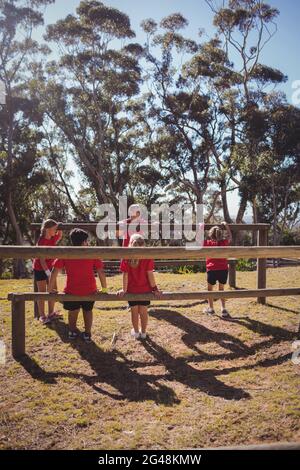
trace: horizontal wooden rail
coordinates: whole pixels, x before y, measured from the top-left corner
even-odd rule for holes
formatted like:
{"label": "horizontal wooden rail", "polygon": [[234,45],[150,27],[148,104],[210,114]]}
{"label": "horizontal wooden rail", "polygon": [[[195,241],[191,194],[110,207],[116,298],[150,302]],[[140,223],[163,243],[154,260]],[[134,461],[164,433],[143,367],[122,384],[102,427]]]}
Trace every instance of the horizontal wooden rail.
{"label": "horizontal wooden rail", "polygon": [[110,294],[102,294],[100,293],[82,296],[60,293],[51,294],[47,293],[8,293],[8,300],[13,301],[26,301],[49,300],[64,302],[62,301],[80,301],[84,299],[86,301],[103,301],[107,302],[114,301],[141,300],[193,300],[213,298],[213,299],[228,298],[242,298],[262,296],[283,296],[300,295],[300,287],[298,288],[275,288],[248,290],[239,290],[233,291],[229,290],[225,291],[206,291],[184,292],[164,292],[159,298],[152,293],[142,294],[126,294],[122,297],[112,293]]}
{"label": "horizontal wooden rail", "polygon": [[[83,223],[85,222],[64,223],[60,223],[58,226],[59,229],[64,230],[71,230],[74,228],[80,228],[84,229],[88,231],[95,231],[98,225],[101,226],[107,226],[107,222],[103,222],[91,222]],[[270,228],[270,224],[228,224],[231,230],[236,231],[244,231],[263,230],[267,230]],[[178,227],[184,229],[183,224],[175,224],[172,222],[168,223],[158,223],[159,227],[168,227],[168,226],[172,229]],[[32,223],[30,226],[32,230],[40,230],[42,224],[38,223]],[[205,230],[209,230],[211,228],[215,226],[221,227],[221,224],[205,224]],[[196,224],[192,224],[191,230],[196,231]],[[148,226],[149,231],[151,231],[151,223],[149,223]],[[140,225],[145,225],[144,223]]]}
{"label": "horizontal wooden rail", "polygon": [[252,258],[271,258],[287,257],[296,259],[300,258],[300,246],[277,246],[272,247],[268,246],[250,247],[208,247],[199,248],[177,247],[148,247],[132,248],[110,247],[85,247],[61,246],[53,247],[0,245],[0,258],[9,259],[7,258],[20,259],[41,258],[82,259],[90,259],[99,258],[105,260],[120,259],[124,258],[131,259],[183,259],[199,260],[201,258],[243,258],[247,259]]}
{"label": "horizontal wooden rail", "polygon": [[222,450],[230,450],[228,451],[235,450],[241,451],[258,450],[271,450],[269,451],[276,450],[300,450],[300,441],[298,442],[289,442],[267,443],[261,444],[243,445],[237,446],[215,447],[211,447],[199,449],[196,450],[217,450],[215,451]]}

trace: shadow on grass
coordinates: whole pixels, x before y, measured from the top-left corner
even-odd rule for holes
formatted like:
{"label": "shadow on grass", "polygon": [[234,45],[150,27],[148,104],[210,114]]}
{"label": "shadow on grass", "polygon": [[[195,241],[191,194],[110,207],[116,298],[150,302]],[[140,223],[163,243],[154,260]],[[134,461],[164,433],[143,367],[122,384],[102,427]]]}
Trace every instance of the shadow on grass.
{"label": "shadow on grass", "polygon": [[[227,333],[212,331],[175,311],[166,309],[152,312],[152,316],[167,321],[185,332],[182,338],[188,347],[195,350],[200,355],[189,358],[185,357],[174,357],[164,348],[150,338],[143,342],[144,348],[154,358],[150,366],[161,365],[168,371],[158,375],[138,373],[133,369],[147,367],[148,363],[129,360],[121,352],[116,350],[105,352],[96,343],[85,344],[80,339],[70,343],[72,348],[77,351],[82,360],[86,361],[93,370],[94,374],[55,371],[47,372],[33,359],[26,355],[18,361],[33,378],[50,385],[57,383],[57,378],[66,377],[82,380],[100,394],[108,396],[115,400],[143,401],[147,400],[170,406],[181,403],[173,389],[160,382],[161,380],[169,382],[179,382],[192,389],[197,389],[209,395],[223,398],[227,400],[239,400],[252,398],[248,392],[241,388],[227,385],[217,377],[243,370],[248,370],[257,367],[270,367],[281,364],[291,359],[290,353],[268,359],[263,359],[253,364],[216,369],[197,370],[191,363],[212,360],[232,359],[251,356],[261,349],[266,349],[274,344],[295,339],[295,333],[287,330],[260,322],[247,317],[231,319],[232,321],[262,336],[271,337],[265,341],[250,347],[246,346],[242,341]],[[224,355],[209,354],[201,351],[197,343],[216,343],[230,351]],[[62,321],[57,321],[51,327],[58,335],[63,342],[70,342],[67,338],[67,325]],[[73,367],[76,371],[76,362]]]}
{"label": "shadow on grass", "polygon": [[[189,348],[200,354],[202,361],[222,359],[232,359],[240,357],[245,357],[251,354],[251,348],[247,346],[237,338],[224,332],[216,332],[196,322],[176,311],[168,309],[159,309],[158,311],[154,310],[151,311],[151,315],[157,319],[166,321],[184,332],[182,340],[186,345]],[[214,343],[218,344],[225,349],[229,350],[230,354],[210,354],[203,351],[199,348],[199,344]]]}
{"label": "shadow on grass", "polygon": [[[158,382],[156,376],[150,375],[144,376],[131,369],[130,364],[123,355],[116,350],[105,352],[94,342],[87,344],[79,339],[70,343],[72,348],[77,351],[82,360],[87,361],[95,373],[95,376],[80,374],[71,374],[57,373],[58,376],[67,375],[65,376],[79,377],[99,393],[109,396],[116,400],[123,400],[136,401],[151,400],[157,403],[169,405],[177,404],[180,402],[172,389]],[[68,329],[67,324],[62,321],[57,321],[52,326],[62,341],[69,343],[67,336]]]}
{"label": "shadow on grass", "polygon": [[298,314],[300,313],[300,309],[298,310],[287,309],[287,308],[275,305],[268,302],[268,303],[264,304],[267,306],[275,309],[281,310],[285,312]]}
{"label": "shadow on grass", "polygon": [[174,357],[149,337],[143,344],[148,353],[159,360],[164,365],[168,372],[164,379],[165,380],[180,382],[190,388],[200,390],[209,395],[223,398],[227,400],[238,400],[251,398],[250,394],[242,389],[227,385],[216,378],[216,375],[223,373],[214,369],[210,370],[198,370],[186,363],[186,359],[178,358]]}
{"label": "shadow on grass", "polygon": [[[226,323],[238,324],[264,337],[272,337],[252,346],[247,346],[240,340],[234,336],[224,332],[219,332],[213,331],[183,315],[176,311],[168,309],[159,309],[158,311],[152,310],[150,315],[157,319],[164,320],[180,329],[184,332],[182,340],[187,347],[198,353],[198,356],[193,356],[190,360],[196,362],[222,360],[229,360],[248,357],[257,354],[260,350],[268,348],[283,341],[293,342],[297,337],[297,332],[292,332],[283,328],[271,325],[246,317],[239,317],[231,318],[230,321],[226,320]],[[204,352],[198,344],[215,343],[229,351],[228,353],[220,354],[212,354]]]}

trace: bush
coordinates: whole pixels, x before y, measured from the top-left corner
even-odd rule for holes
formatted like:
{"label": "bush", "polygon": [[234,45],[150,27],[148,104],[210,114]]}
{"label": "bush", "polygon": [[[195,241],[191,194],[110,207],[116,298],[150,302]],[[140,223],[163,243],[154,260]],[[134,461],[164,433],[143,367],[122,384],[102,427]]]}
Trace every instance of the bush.
{"label": "bush", "polygon": [[254,261],[243,259],[238,259],[236,265],[236,270],[239,271],[252,271],[256,270],[256,262]]}

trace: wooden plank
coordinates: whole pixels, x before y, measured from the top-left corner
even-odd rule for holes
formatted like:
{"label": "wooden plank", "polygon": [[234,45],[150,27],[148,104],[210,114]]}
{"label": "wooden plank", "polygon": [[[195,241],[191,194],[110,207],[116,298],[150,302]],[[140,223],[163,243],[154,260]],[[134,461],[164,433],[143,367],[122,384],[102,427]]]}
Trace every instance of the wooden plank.
{"label": "wooden plank", "polygon": [[81,300],[92,301],[102,301],[106,302],[115,301],[140,300],[191,300],[206,299],[210,297],[215,299],[226,298],[238,298],[276,296],[289,296],[300,295],[300,287],[298,288],[276,288],[245,290],[210,291],[180,292],[164,292],[160,298],[151,293],[145,294],[125,294],[122,298],[115,294],[103,294],[99,293],[83,296],[78,296],[60,293],[55,294],[43,293],[12,293],[8,294],[8,300],[40,300],[71,301],[77,301]]}
{"label": "wooden plank", "polygon": [[[71,230],[74,228],[81,228],[85,230],[95,232],[97,226],[107,226],[107,223],[99,221],[98,223],[94,222],[85,223],[81,222],[67,223],[63,223],[59,224],[58,228],[62,230]],[[228,224],[232,231],[249,231],[258,230],[260,227],[268,229],[270,228],[270,224]],[[171,229],[178,226],[184,230],[183,224],[175,224],[171,222],[169,224],[161,223],[158,225],[161,227],[165,226]],[[39,230],[42,224],[38,223],[32,223],[29,227],[33,230]],[[211,228],[215,226],[222,227],[221,224],[205,224],[205,230],[209,230]],[[192,224],[191,230],[196,231],[196,224]],[[151,224],[149,222],[148,227],[149,233],[151,229]]]}
{"label": "wooden plank", "polygon": [[40,246],[22,246],[0,245],[0,258],[27,259],[37,257],[41,258],[82,259],[88,259],[99,258],[105,260],[119,259],[123,258],[132,259],[180,259],[197,260],[208,257],[215,258],[243,258],[247,259],[252,258],[276,258],[281,257],[300,258],[300,246],[281,246],[239,247],[207,247],[192,249],[181,247],[157,247],[133,248],[111,247],[85,247],[63,246],[50,247]]}
{"label": "wooden plank", "polygon": [[12,353],[13,357],[17,358],[25,354],[25,303],[24,299],[20,298],[14,298],[12,302]]}
{"label": "wooden plank", "polygon": [[[236,260],[228,260],[229,264],[229,286],[232,288],[236,288]],[[236,246],[237,234],[236,232],[232,234],[232,241],[231,246]]]}
{"label": "wooden plank", "polygon": [[[231,446],[219,447],[211,447],[203,449],[204,450],[246,450],[244,451],[253,450],[300,450],[300,442],[279,442],[277,443],[254,444],[250,445]],[[196,450],[200,450],[202,449],[198,449]]]}
{"label": "wooden plank", "polygon": [[[257,288],[260,289],[265,289],[266,287],[266,259],[264,259],[258,258],[257,263]],[[267,246],[268,244],[268,234],[267,230],[261,230],[260,228],[258,235],[258,245],[261,246]],[[256,300],[261,304],[265,304],[266,302],[266,297],[260,297]]]}
{"label": "wooden plank", "polygon": [[[34,318],[37,319],[39,318],[39,311],[37,302],[34,302]],[[35,244],[37,245],[38,240],[39,238],[40,230],[35,230],[34,235]],[[38,290],[37,283],[33,275],[33,288],[34,292],[37,292]]]}

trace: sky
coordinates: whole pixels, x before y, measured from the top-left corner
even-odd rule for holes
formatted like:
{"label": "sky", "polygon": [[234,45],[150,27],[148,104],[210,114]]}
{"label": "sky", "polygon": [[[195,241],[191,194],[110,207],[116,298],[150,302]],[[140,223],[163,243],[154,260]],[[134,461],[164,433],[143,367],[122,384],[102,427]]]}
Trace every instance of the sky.
{"label": "sky", "polygon": [[[298,106],[300,102],[294,100],[296,90],[292,87],[298,85],[294,82],[300,79],[300,30],[299,26],[300,18],[300,0],[270,0],[265,2],[279,10],[280,14],[276,21],[278,28],[277,33],[266,46],[262,55],[261,62],[265,64],[278,69],[288,76],[288,81],[279,88],[286,93],[288,101]],[[143,43],[145,37],[140,25],[141,21],[147,18],[152,18],[158,22],[164,17],[172,13],[179,12],[188,20],[189,24],[183,32],[187,37],[198,40],[198,31],[202,27],[210,38],[215,32],[212,22],[213,14],[204,0],[102,0],[105,4],[117,8],[129,16],[132,28],[136,34],[135,41]],[[53,23],[71,13],[75,13],[80,0],[57,0],[54,4],[47,7],[45,11],[45,25]],[[230,214],[235,215],[238,207],[238,193],[230,194],[229,201]],[[36,34],[38,39],[42,37],[43,29],[41,28]]]}

